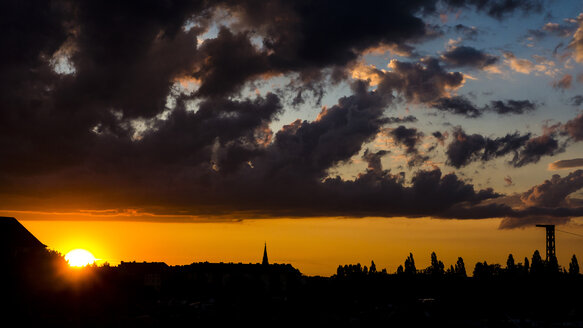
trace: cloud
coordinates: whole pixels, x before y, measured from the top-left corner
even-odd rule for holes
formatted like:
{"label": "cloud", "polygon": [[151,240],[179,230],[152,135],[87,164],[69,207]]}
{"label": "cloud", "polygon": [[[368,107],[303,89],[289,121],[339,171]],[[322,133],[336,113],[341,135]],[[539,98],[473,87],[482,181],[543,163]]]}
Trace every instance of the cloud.
{"label": "cloud", "polygon": [[553,170],[568,169],[583,166],[583,158],[577,158],[573,159],[565,160],[560,160],[550,163],[548,167],[549,170]]}
{"label": "cloud", "polygon": [[480,160],[484,162],[513,153],[514,157],[508,162],[515,167],[521,167],[528,164],[538,162],[542,156],[551,156],[564,150],[564,146],[559,146],[558,142],[553,135],[544,135],[532,138],[530,134],[521,135],[517,132],[513,134],[508,134],[504,137],[493,139],[477,134],[468,135],[459,127],[453,130],[454,139],[447,147],[446,154],[448,159],[446,164],[459,168],[467,165],[472,162]]}
{"label": "cloud", "polygon": [[566,122],[563,127],[564,131],[563,133],[567,135],[572,139],[575,141],[582,141],[583,139],[583,114],[579,114],[579,115],[572,119]]}
{"label": "cloud", "polygon": [[[278,72],[277,68],[270,65],[267,53],[259,50],[251,43],[250,36],[246,33],[241,33],[235,34],[223,26],[220,30],[216,38],[205,40],[198,49],[199,63],[204,61],[204,65],[197,65],[194,71],[189,74],[203,82],[195,94],[203,97],[224,95],[228,95],[238,91],[243,84],[247,81],[262,74],[268,74]],[[229,48],[229,52],[224,50]]]}
{"label": "cloud", "polygon": [[453,67],[467,67],[479,69],[483,69],[488,66],[493,65],[499,61],[497,57],[476,49],[472,47],[464,46],[460,46],[458,47],[454,47],[448,50],[446,53],[442,54],[441,58],[448,66]]}
{"label": "cloud", "polygon": [[524,0],[515,0],[511,1],[499,0],[492,1],[472,0],[445,0],[444,4],[454,7],[473,7],[478,11],[482,11],[495,18],[500,20],[517,11],[521,11],[525,14],[532,12],[539,12],[542,10],[543,6],[542,2],[538,0],[534,1]]}
{"label": "cloud", "polygon": [[577,19],[579,25],[577,29],[573,35],[573,39],[568,46],[573,52],[573,56],[576,62],[583,62],[583,13],[580,13]]}
{"label": "cloud", "polygon": [[565,74],[560,80],[556,81],[553,82],[553,87],[557,89],[567,89],[571,88],[572,83],[573,79],[572,75],[568,74]]}
{"label": "cloud", "polygon": [[493,139],[488,138],[478,134],[467,135],[460,127],[453,130],[453,141],[447,146],[446,154],[448,159],[446,164],[459,168],[467,165],[472,162],[477,160],[486,161],[513,153],[518,156],[519,149],[528,143],[531,134],[521,135],[517,132],[513,134],[508,134],[504,137]]}
{"label": "cloud", "polygon": [[482,115],[483,109],[476,106],[470,100],[465,97],[461,96],[456,96],[452,97],[444,97],[437,100],[432,106],[441,111],[447,111],[456,114],[463,115],[467,117],[474,118]]}
{"label": "cloud", "polygon": [[[489,68],[495,58],[475,48],[459,47],[444,53],[445,63],[434,57],[416,58],[415,44],[442,34],[439,28],[423,21],[436,11],[435,1],[362,1],[356,6],[347,1],[205,1],[199,2],[31,1],[24,3],[8,0],[0,12],[5,27],[0,32],[6,50],[0,54],[0,96],[4,103],[0,116],[0,191],[4,196],[0,209],[93,209],[97,211],[131,209],[156,215],[234,219],[253,218],[329,216],[392,216],[453,218],[522,217],[537,215],[564,217],[578,213],[576,208],[521,209],[483,204],[503,196],[490,189],[479,189],[453,173],[445,174],[438,170],[420,170],[409,176],[383,169],[381,159],[388,151],[363,151],[368,169],[353,179],[331,175],[337,167],[350,162],[389,124],[414,123],[415,117],[386,117],[386,111],[400,100],[428,105],[447,97],[464,85],[464,74],[447,69],[454,66]],[[517,133],[494,139],[459,131],[448,148],[449,161],[456,167],[513,153],[520,164],[554,149],[540,141]],[[348,95],[340,97],[335,105],[324,107],[316,119],[285,122],[279,131],[272,131],[275,121],[282,118],[291,92],[293,106],[303,103],[302,91],[322,99],[325,86],[347,81],[352,68],[357,72]],[[488,2],[447,0],[447,6],[473,8],[499,19],[517,11],[530,12],[538,7],[523,1]],[[400,126],[389,131],[415,164],[423,157],[418,148],[424,135],[418,128]],[[380,48],[411,57],[404,61],[392,60],[386,71],[359,65],[363,55]],[[503,100],[478,108],[501,113],[525,113],[536,107],[525,101]],[[293,80],[286,86],[270,86],[273,92],[260,91],[249,97],[247,88],[272,83],[275,76]],[[577,120],[571,120],[560,130],[576,140]],[[473,35],[473,29],[455,28],[461,33]],[[434,134],[443,143],[447,133]]]}
{"label": "cloud", "polygon": [[515,167],[520,167],[532,163],[537,163],[542,156],[551,156],[564,151],[564,147],[560,146],[556,138],[551,135],[541,135],[543,136],[534,137],[530,139],[525,143],[523,148],[519,152],[510,162]]}
{"label": "cloud", "polygon": [[532,227],[543,224],[562,225],[569,223],[571,219],[567,217],[566,218],[542,217],[535,216],[533,217],[511,218],[505,218],[500,222],[499,229],[505,230],[506,229],[512,229],[521,228]]}
{"label": "cloud", "polygon": [[353,79],[358,79],[368,81],[371,85],[376,86],[381,82],[384,75],[383,71],[378,69],[372,65],[366,65],[360,62],[351,68],[351,75]]}
{"label": "cloud", "polygon": [[[583,209],[580,205],[581,201],[568,199],[569,195],[583,188],[583,170],[577,170],[564,177],[553,175],[551,179],[533,187],[518,196],[506,196],[493,199],[486,204],[471,206],[456,205],[451,208],[446,215],[468,218],[503,217],[499,229],[505,229],[520,228],[537,224],[565,224],[570,222],[571,217],[577,217],[583,215]],[[516,203],[517,197],[519,197],[519,203]]]}
{"label": "cloud", "polygon": [[501,115],[508,114],[523,114],[527,112],[535,110],[537,106],[536,104],[528,100],[509,100],[505,101],[499,100],[491,101],[488,105],[481,107],[477,106],[467,98],[463,96],[455,96],[453,97],[447,97],[441,98],[432,104],[432,106],[441,111],[447,111],[454,114],[463,115],[469,118],[476,118],[482,115],[484,112],[491,111]]}
{"label": "cloud", "polygon": [[561,24],[552,22],[548,22],[540,29],[543,31],[551,33],[556,35],[560,37],[567,37],[572,34],[574,29],[572,25],[573,24]]}
{"label": "cloud", "polygon": [[499,100],[495,101],[491,101],[491,102],[487,109],[495,112],[498,114],[522,114],[531,111],[535,110],[537,106],[536,104],[528,100],[507,100],[506,102]]}
{"label": "cloud", "polygon": [[404,126],[400,126],[396,128],[389,131],[388,133],[394,140],[397,145],[405,146],[405,155],[411,156],[408,162],[408,164],[410,167],[421,164],[429,158],[429,157],[420,155],[417,147],[423,140],[424,134],[415,128],[407,128]]}
{"label": "cloud", "polygon": [[402,2],[397,6],[393,3],[366,0],[355,7],[350,1],[300,1],[291,3],[284,1],[272,1],[259,5],[253,1],[225,1],[224,4],[240,21],[238,25],[261,33],[264,40],[263,45],[270,54],[270,63],[282,70],[294,70],[317,69],[329,66],[343,66],[356,59],[364,51],[384,45],[393,45],[398,48],[407,42],[425,37],[428,33],[424,22],[414,14],[422,10],[431,11],[430,1],[410,2]]}
{"label": "cloud", "polygon": [[454,26],[454,31],[463,35],[466,40],[476,40],[477,36],[479,33],[478,29],[474,26],[470,27],[462,24],[458,24]]}
{"label": "cloud", "polygon": [[389,153],[389,152],[385,150],[381,150],[376,152],[372,152],[368,149],[366,149],[362,157],[368,164],[367,170],[376,174],[382,174],[382,169],[381,158],[385,155]]}
{"label": "cloud", "polygon": [[581,105],[582,103],[583,105],[583,95],[576,95],[570,98],[570,103],[572,106],[576,106],[576,107]]}
{"label": "cloud", "polygon": [[456,72],[448,72],[442,67],[437,59],[433,58],[425,58],[417,62],[403,62],[395,60],[391,60],[388,66],[391,70],[383,73],[382,78],[378,86],[378,91],[387,95],[391,94],[395,91],[402,95],[408,102],[417,102],[426,103],[431,102],[447,94],[450,90],[454,90],[462,86],[464,79],[463,74]]}
{"label": "cloud", "polygon": [[583,187],[583,170],[578,170],[562,178],[558,174],[553,175],[550,180],[546,180],[541,184],[533,187],[521,195],[521,199],[524,204],[528,206],[551,207],[566,206],[568,202],[567,196]]}
{"label": "cloud", "polygon": [[526,59],[517,58],[513,53],[509,52],[505,52],[504,55],[505,59],[505,63],[513,70],[520,73],[525,74],[530,74],[535,68],[535,66],[530,60]]}
{"label": "cloud", "polygon": [[408,116],[402,117],[388,117],[386,118],[386,122],[387,124],[406,123],[413,123],[418,121],[418,120],[415,116],[409,115]]}

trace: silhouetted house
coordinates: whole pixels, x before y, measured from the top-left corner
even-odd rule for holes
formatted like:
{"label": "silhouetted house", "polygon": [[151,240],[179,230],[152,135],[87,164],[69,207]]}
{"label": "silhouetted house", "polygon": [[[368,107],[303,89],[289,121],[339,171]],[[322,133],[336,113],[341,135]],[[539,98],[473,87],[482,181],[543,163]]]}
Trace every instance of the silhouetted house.
{"label": "silhouetted house", "polygon": [[262,264],[265,265],[269,265],[267,253],[266,247],[266,243],[265,242],[264,249]]}
{"label": "silhouetted house", "polygon": [[3,258],[16,258],[25,256],[28,254],[32,254],[46,250],[46,245],[43,244],[21,224],[14,217],[0,217],[0,253]]}
{"label": "silhouetted house", "polygon": [[222,263],[215,263],[201,262],[192,264],[185,266],[175,266],[170,268],[175,280],[183,281],[187,284],[193,286],[198,286],[194,289],[207,288],[233,288],[233,286],[244,286],[252,289],[251,286],[259,287],[263,290],[286,290],[288,286],[297,283],[301,277],[301,273],[289,264],[272,264],[267,266],[262,264]]}
{"label": "silhouetted house", "polygon": [[143,285],[152,287],[157,290],[160,290],[163,280],[163,274],[167,271],[169,267],[166,263],[160,262],[126,262],[122,261],[118,267],[119,271],[124,274],[143,281]]}

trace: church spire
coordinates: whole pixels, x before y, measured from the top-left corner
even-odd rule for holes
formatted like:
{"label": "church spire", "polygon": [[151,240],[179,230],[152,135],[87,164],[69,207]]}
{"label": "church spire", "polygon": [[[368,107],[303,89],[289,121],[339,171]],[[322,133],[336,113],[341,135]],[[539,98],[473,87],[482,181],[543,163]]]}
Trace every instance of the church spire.
{"label": "church spire", "polygon": [[262,263],[262,265],[269,265],[267,253],[266,244],[265,242],[264,251]]}

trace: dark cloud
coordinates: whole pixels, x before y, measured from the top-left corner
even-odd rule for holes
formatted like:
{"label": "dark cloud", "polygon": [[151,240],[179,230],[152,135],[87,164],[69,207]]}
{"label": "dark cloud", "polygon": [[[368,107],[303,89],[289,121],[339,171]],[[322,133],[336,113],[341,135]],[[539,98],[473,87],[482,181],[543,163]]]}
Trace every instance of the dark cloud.
{"label": "dark cloud", "polygon": [[384,124],[383,111],[387,103],[387,99],[378,93],[365,91],[369,84],[355,83],[355,94],[349,97],[342,97],[336,105],[327,109],[323,109],[317,120],[310,122],[297,120],[276,133],[274,143],[268,150],[269,171],[277,175],[306,179],[310,177],[323,178],[327,170],[332,166],[343,161],[347,161],[361,150],[362,144],[373,139]]}
{"label": "dark cloud", "polygon": [[189,69],[196,63],[196,36],[202,32],[202,28],[196,26],[187,32],[182,27],[186,20],[202,10],[199,4],[180,1],[170,1],[163,3],[150,2],[80,1],[72,4],[76,9],[76,14],[73,20],[73,29],[78,30],[71,37],[73,52],[71,59],[76,70],[74,81],[69,88],[60,90],[63,98],[69,99],[67,106],[86,107],[90,102],[99,108],[95,109],[111,108],[121,111],[124,117],[152,117],[164,110],[165,101],[173,80],[187,74]]}
{"label": "dark cloud", "polygon": [[477,158],[479,158],[481,153],[485,147],[486,142],[486,138],[478,134],[468,135],[460,128],[458,128],[453,131],[453,140],[449,145],[446,152],[448,158],[447,163],[457,168],[459,168],[468,164]]}
{"label": "dark cloud", "polygon": [[491,101],[487,109],[495,112],[498,114],[522,114],[531,111],[535,110],[537,106],[536,104],[528,100],[507,100],[506,102],[498,100],[496,101]]}
{"label": "dark cloud", "polygon": [[432,133],[432,136],[436,138],[438,143],[442,146],[446,145],[445,144],[445,140],[449,137],[449,133],[447,131],[443,132],[443,133],[439,131],[436,131]]}
{"label": "dark cloud", "polygon": [[479,32],[477,28],[473,26],[470,27],[462,24],[458,24],[454,26],[454,31],[463,35],[465,40],[476,40],[477,36]]}
{"label": "dark cloud", "polygon": [[229,94],[238,91],[241,86],[247,81],[260,74],[268,74],[273,69],[269,66],[267,53],[257,50],[251,42],[250,37],[247,33],[234,34],[224,26],[219,32],[217,38],[207,40],[200,46],[199,53],[200,58],[199,62],[205,62],[199,68],[192,72],[192,76],[202,81],[201,85],[197,91],[197,95],[202,96],[213,96]]}
{"label": "dark cloud", "polygon": [[528,140],[518,154],[509,162],[515,167],[520,167],[532,163],[537,163],[542,156],[551,156],[564,151],[564,146],[560,146],[558,141],[553,135],[543,135],[538,137],[534,137]]}
{"label": "dark cloud", "polygon": [[404,126],[400,126],[396,128],[391,130],[389,134],[394,140],[397,145],[401,145],[405,147],[405,154],[409,157],[408,164],[410,167],[421,164],[429,158],[420,154],[417,147],[423,140],[424,134],[415,128],[407,128]]}
{"label": "dark cloud", "polygon": [[478,134],[467,135],[461,128],[456,128],[453,132],[453,140],[448,146],[446,152],[448,159],[447,164],[459,168],[467,165],[472,162],[477,160],[486,161],[504,156],[510,153],[514,153],[514,157],[510,162],[515,166],[521,166],[526,164],[528,160],[534,161],[534,151],[529,149],[528,145],[531,141],[530,134],[521,135],[517,132],[513,134],[507,134],[506,136],[494,139],[488,138]]}
{"label": "dark cloud", "polygon": [[386,123],[388,124],[407,123],[413,123],[418,121],[418,120],[415,116],[409,115],[408,116],[402,117],[390,117],[386,118]]}
{"label": "dark cloud", "polygon": [[[0,98],[3,106],[0,117],[0,192],[3,196],[2,209],[135,209],[154,214],[190,215],[239,218],[264,217],[355,216],[474,218],[545,215],[567,217],[578,213],[576,208],[516,209],[500,206],[488,206],[481,203],[502,197],[491,189],[479,190],[453,173],[444,175],[440,170],[418,171],[412,177],[382,169],[381,159],[387,151],[363,152],[369,169],[352,180],[331,175],[339,166],[350,161],[390,123],[416,122],[415,117],[387,118],[384,113],[396,95],[410,102],[431,104],[464,84],[464,74],[448,71],[437,58],[425,58],[410,62],[392,61],[388,71],[377,71],[380,83],[374,92],[369,84],[360,80],[352,85],[352,94],[340,98],[335,106],[324,108],[315,121],[295,121],[274,132],[271,124],[283,115],[287,92],[293,94],[292,105],[302,104],[307,93],[322,100],[324,83],[340,83],[364,52],[385,47],[414,54],[413,44],[441,34],[440,29],[423,21],[424,16],[435,12],[435,1],[360,1],[357,6],[347,1],[162,1],[5,1],[0,4],[0,42],[5,50],[0,55]],[[516,134],[494,139],[457,131],[448,149],[449,162],[458,168],[474,160],[489,160],[515,151],[518,163],[527,163],[540,154],[557,151],[557,146]],[[496,18],[518,10],[528,12],[537,8],[520,1],[491,2],[447,1],[453,7],[471,6]],[[423,158],[418,149],[423,135],[418,129],[401,126],[390,131],[396,142],[404,147],[414,166]],[[449,64],[474,67],[488,66],[493,58],[471,47],[447,53]],[[251,98],[243,91],[271,77],[283,75],[294,82],[274,93],[259,92]],[[487,106],[498,113],[520,113],[529,110],[529,105],[507,101]],[[573,119],[561,129],[577,140],[578,123]],[[212,22],[219,24],[217,37],[201,40]],[[231,19],[216,22],[219,12],[230,14]],[[433,134],[442,143],[447,133]]]}
{"label": "dark cloud", "polygon": [[241,25],[256,31],[263,36],[263,46],[271,53],[270,62],[281,69],[296,70],[315,68],[336,65],[344,65],[353,60],[364,50],[381,45],[401,44],[418,38],[422,38],[427,34],[424,22],[414,14],[418,12],[432,10],[433,1],[404,1],[392,2],[366,1],[356,6],[351,1],[298,1],[294,2],[278,1],[224,1],[225,5],[241,19]]}
{"label": "dark cloud", "polygon": [[570,104],[577,107],[583,104],[583,95],[576,95],[571,98],[570,99]]}
{"label": "dark cloud", "polygon": [[448,66],[453,67],[467,67],[481,69],[494,64],[498,62],[498,57],[488,54],[480,50],[476,49],[472,47],[464,46],[458,46],[460,47],[455,47],[449,50],[440,57]]}
{"label": "dark cloud", "polygon": [[568,169],[583,166],[583,158],[574,158],[576,159],[563,160],[559,160],[549,164],[549,170],[553,170]]}
{"label": "dark cloud", "polygon": [[461,96],[456,96],[452,97],[444,97],[437,100],[432,106],[441,111],[446,111],[450,112],[454,114],[463,115],[467,117],[474,118],[482,115],[483,109],[479,108],[475,105],[470,100],[465,97]]}
{"label": "dark cloud", "polygon": [[388,132],[390,133],[388,134],[394,138],[396,144],[405,146],[406,153],[418,153],[417,145],[422,142],[424,134],[420,132],[415,128],[407,128],[404,126],[400,126]]}
{"label": "dark cloud", "polygon": [[363,153],[363,158],[368,164],[367,170],[374,173],[378,174],[382,174],[382,169],[381,158],[385,155],[389,153],[388,151],[382,150],[376,152],[372,152],[368,149],[367,148],[364,154]]}
{"label": "dark cloud", "polygon": [[583,139],[583,114],[579,114],[579,115],[565,123],[564,126],[564,134],[568,135],[569,137],[575,141],[582,141]]}
{"label": "dark cloud", "polygon": [[563,225],[568,223],[572,220],[568,217],[558,217],[560,218],[552,217],[541,217],[535,216],[533,217],[511,218],[505,218],[500,222],[499,229],[505,230],[506,229],[511,229],[532,227],[539,224]]}
{"label": "dark cloud", "polygon": [[432,133],[433,136],[439,140],[441,140],[445,138],[445,136],[442,132],[438,131],[436,131]]}
{"label": "dark cloud", "polygon": [[521,11],[525,14],[532,12],[540,12],[543,7],[542,1],[538,0],[533,1],[529,0],[494,0],[490,1],[478,0],[444,0],[444,3],[453,7],[473,7],[478,11],[482,11],[495,18],[500,20],[509,15],[517,11]]}
{"label": "dark cloud", "polygon": [[491,101],[490,104],[480,108],[467,98],[463,96],[454,96],[452,97],[444,97],[439,99],[431,105],[441,111],[447,111],[454,114],[463,115],[469,118],[475,118],[480,116],[487,111],[491,111],[501,115],[506,114],[523,114],[536,109],[537,105],[529,100],[511,100],[503,101],[501,100]]}
{"label": "dark cloud", "polygon": [[533,206],[553,208],[560,206],[566,206],[568,202],[567,196],[583,187],[583,170],[578,170],[562,178],[558,174],[553,175],[550,180],[546,180],[541,184],[533,187],[521,195],[521,199],[523,203],[529,206]]}
{"label": "dark cloud", "polygon": [[394,59],[389,65],[391,71],[381,74],[381,80],[378,86],[379,92],[386,94],[391,94],[395,91],[401,94],[410,102],[420,102],[424,103],[431,102],[445,95],[446,90],[460,87],[464,81],[463,74],[456,72],[448,72],[442,67],[437,59],[433,58],[425,58],[418,62],[401,62]]}

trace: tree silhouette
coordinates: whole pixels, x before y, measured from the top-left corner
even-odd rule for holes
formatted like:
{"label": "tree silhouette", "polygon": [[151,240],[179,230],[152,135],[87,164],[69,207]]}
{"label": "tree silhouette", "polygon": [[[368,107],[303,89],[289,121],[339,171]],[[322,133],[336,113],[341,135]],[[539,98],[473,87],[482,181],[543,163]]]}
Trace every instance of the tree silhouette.
{"label": "tree silhouette", "polygon": [[416,274],[416,268],[414,260],[412,253],[411,252],[405,261],[404,270],[405,275],[406,274],[410,274],[411,275]]}
{"label": "tree silhouette", "polygon": [[487,276],[487,273],[485,267],[487,267],[487,265],[486,260],[484,263],[480,262],[477,262],[474,268],[473,273],[474,278],[481,279],[479,278],[483,278]]}
{"label": "tree silhouette", "polygon": [[549,274],[550,273],[558,273],[559,271],[559,267],[558,262],[556,256],[552,256],[546,264],[546,268]]}
{"label": "tree silhouette", "polygon": [[374,264],[374,259],[372,262],[371,260],[370,270],[369,268],[369,273],[373,274],[377,272],[375,262]]}
{"label": "tree silhouette", "polygon": [[431,263],[430,267],[425,271],[434,277],[443,276],[444,272],[444,266],[443,262],[438,260],[435,252],[431,252]]}
{"label": "tree silhouette", "polygon": [[400,275],[401,274],[403,274],[404,270],[402,265],[399,265],[397,269],[396,273]]}
{"label": "tree silhouette", "polygon": [[542,259],[538,250],[534,250],[536,251],[533,254],[531,263],[530,272],[533,274],[540,274],[543,272],[544,268],[544,263]]}
{"label": "tree silhouette", "polygon": [[515,262],[512,254],[509,254],[506,263],[506,268],[509,272],[513,272],[516,268]]}
{"label": "tree silhouette", "polygon": [[526,273],[528,273],[530,269],[529,262],[528,258],[526,257],[525,256],[524,263],[524,269]]}
{"label": "tree silhouette", "polygon": [[574,254],[571,259],[571,261],[569,265],[569,274],[576,275],[580,274],[579,273],[579,266],[578,261],[575,255],[576,254]]}
{"label": "tree silhouette", "polygon": [[455,265],[455,274],[461,277],[467,277],[464,261],[463,261],[462,257],[458,257],[458,259]]}
{"label": "tree silhouette", "polygon": [[486,261],[482,262],[484,263],[478,262],[476,264],[473,273],[474,277],[479,279],[484,278],[489,278],[491,277],[500,275],[501,269],[500,265],[496,264],[488,265]]}

